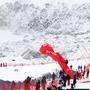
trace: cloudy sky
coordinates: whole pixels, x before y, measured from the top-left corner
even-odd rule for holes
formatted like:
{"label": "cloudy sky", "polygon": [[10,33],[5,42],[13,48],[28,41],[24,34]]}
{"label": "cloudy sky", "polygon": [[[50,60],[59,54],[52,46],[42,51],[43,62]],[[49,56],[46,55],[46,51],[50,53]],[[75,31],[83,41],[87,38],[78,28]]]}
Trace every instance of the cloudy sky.
{"label": "cloudy sky", "polygon": [[[43,5],[43,4],[48,2],[54,4],[58,2],[64,2],[70,4],[68,5],[76,4],[87,3],[85,2],[90,3],[90,0],[18,0],[19,1],[24,2],[22,1],[26,2],[30,1],[35,4],[38,5]],[[8,2],[12,1],[13,2],[17,0],[15,0],[0,0],[0,4],[5,4],[3,3]]]}

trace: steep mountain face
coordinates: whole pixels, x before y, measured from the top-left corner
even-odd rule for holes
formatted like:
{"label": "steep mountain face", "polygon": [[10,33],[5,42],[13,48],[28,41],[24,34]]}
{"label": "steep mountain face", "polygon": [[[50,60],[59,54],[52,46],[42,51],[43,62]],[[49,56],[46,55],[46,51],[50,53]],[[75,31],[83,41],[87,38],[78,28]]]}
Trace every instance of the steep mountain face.
{"label": "steep mountain face", "polygon": [[31,31],[32,28],[35,31],[39,31],[44,30],[44,31],[48,28],[53,28],[57,31],[58,29],[58,31],[63,30],[64,32],[73,31],[75,32],[82,27],[84,23],[89,22],[90,16],[90,4],[85,4],[81,5],[81,6],[68,8],[68,6],[67,5],[62,3],[63,4],[61,4],[56,7],[52,6],[54,5],[49,4],[45,4],[45,7],[44,8],[36,7],[32,4],[21,4],[21,3],[17,1],[13,3],[7,3],[4,5],[0,7],[0,25],[1,25],[0,27],[7,26],[12,29],[14,27],[16,27],[16,29],[11,31],[19,30],[18,31],[20,30],[17,29],[21,29],[22,32]]}
{"label": "steep mountain face", "polygon": [[[37,7],[33,4],[27,4],[23,3],[23,4],[17,1],[13,3],[5,3],[4,5],[0,6],[0,30],[3,31],[7,31],[11,32],[11,34],[15,36],[20,36],[16,38],[18,40],[9,40],[4,42],[0,44],[0,57],[5,57],[9,56],[16,57],[20,56],[25,59],[30,60],[33,58],[37,58],[41,55],[38,52],[40,46],[44,43],[49,43],[53,45],[56,51],[60,52],[65,58],[71,59],[71,56],[75,54],[76,52],[82,48],[86,51],[85,52],[89,53],[90,49],[89,47],[90,43],[90,5],[89,3],[87,4],[78,5],[70,7],[68,7],[66,3],[57,4],[57,7],[51,4],[47,3],[45,5],[43,8],[39,7]],[[85,57],[84,54],[84,53],[78,58]],[[44,57],[40,56],[43,58],[46,58]],[[87,57],[89,56],[87,55],[86,55]]]}

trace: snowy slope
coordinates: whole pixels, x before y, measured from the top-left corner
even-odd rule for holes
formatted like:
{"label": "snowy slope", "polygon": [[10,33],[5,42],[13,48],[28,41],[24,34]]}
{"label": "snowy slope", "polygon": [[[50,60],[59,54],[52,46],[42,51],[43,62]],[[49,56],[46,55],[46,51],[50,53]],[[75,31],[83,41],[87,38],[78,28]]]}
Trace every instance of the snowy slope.
{"label": "snowy slope", "polygon": [[[90,47],[89,49],[90,43],[90,4],[88,3],[73,5],[70,7],[67,6],[69,5],[65,3],[61,3],[57,4],[57,7],[54,5],[50,3],[45,4],[43,7],[38,7],[33,4],[29,3],[20,2],[16,1],[17,2],[10,2],[3,4],[0,8],[0,58],[0,62],[3,62],[3,59],[5,62],[20,63],[32,63],[37,64],[42,62],[42,61],[46,63],[51,62],[52,62],[51,58],[45,57],[41,55],[40,56],[39,50],[40,46],[44,43],[49,43],[54,47],[55,51],[56,51],[63,55],[63,57],[68,59],[69,60],[88,58],[90,54]],[[12,59],[15,59],[15,62],[12,62]],[[38,58],[39,61],[35,60]]]}

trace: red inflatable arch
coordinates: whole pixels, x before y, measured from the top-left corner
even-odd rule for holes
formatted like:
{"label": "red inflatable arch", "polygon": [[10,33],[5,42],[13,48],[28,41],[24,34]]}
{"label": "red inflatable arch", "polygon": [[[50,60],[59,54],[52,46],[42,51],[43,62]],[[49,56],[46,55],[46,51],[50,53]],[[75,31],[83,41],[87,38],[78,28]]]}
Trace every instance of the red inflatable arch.
{"label": "red inflatable arch", "polygon": [[63,71],[64,69],[65,74],[69,75],[71,78],[74,78],[74,71],[68,67],[68,66],[65,59],[57,52],[54,52],[53,48],[50,46],[52,45],[50,45],[46,43],[47,44],[42,45],[39,51],[43,54],[51,57],[54,61],[58,62],[58,63],[61,67]]}

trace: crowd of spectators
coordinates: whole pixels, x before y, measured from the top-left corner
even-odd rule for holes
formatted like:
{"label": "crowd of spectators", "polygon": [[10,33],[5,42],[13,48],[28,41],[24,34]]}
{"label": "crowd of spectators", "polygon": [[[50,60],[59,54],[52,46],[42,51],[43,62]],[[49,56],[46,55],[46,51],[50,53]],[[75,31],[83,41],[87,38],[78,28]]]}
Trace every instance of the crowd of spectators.
{"label": "crowd of spectators", "polygon": [[[56,68],[56,71],[51,73],[49,72],[45,74],[44,74],[41,76],[37,78],[32,77],[28,76],[27,76],[25,80],[21,82],[17,82],[13,81],[12,82],[6,81],[7,85],[11,86],[10,87],[9,89],[6,89],[8,90],[17,90],[15,89],[17,85],[19,89],[20,90],[22,89],[19,88],[23,88],[22,90],[63,90],[63,88],[67,87],[65,86],[70,86],[72,90],[75,88],[77,81],[77,74],[78,76],[81,72],[82,74],[82,78],[79,79],[82,79],[89,78],[89,73],[90,73],[88,68],[86,72],[85,69],[86,67],[85,66],[81,67],[83,66],[78,66],[78,68],[75,72],[74,74],[74,78],[72,79],[71,80],[70,76],[65,74],[63,70],[57,70]],[[0,90],[6,90],[4,85],[5,81],[0,81],[0,84],[2,84],[2,87],[3,89],[2,89]],[[70,68],[73,69],[73,67],[71,64]]]}

